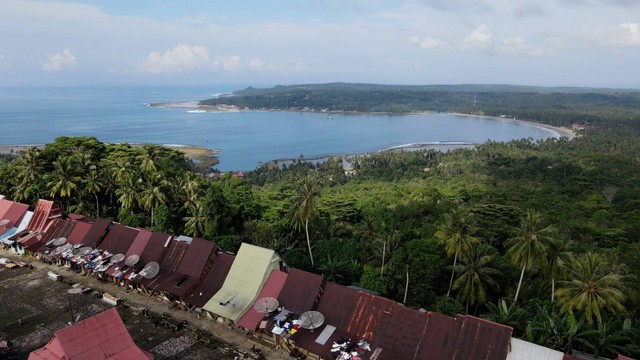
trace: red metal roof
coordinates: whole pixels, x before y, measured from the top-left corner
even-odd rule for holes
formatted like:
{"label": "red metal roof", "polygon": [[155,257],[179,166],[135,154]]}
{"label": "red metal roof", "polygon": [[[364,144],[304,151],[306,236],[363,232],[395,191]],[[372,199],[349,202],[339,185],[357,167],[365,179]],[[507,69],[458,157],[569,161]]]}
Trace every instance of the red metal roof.
{"label": "red metal roof", "polygon": [[165,250],[164,246],[170,236],[159,232],[153,232],[146,246],[143,251],[140,255],[140,263],[145,264],[152,261],[160,262]]}
{"label": "red metal roof", "polygon": [[46,227],[49,221],[55,218],[61,217],[62,213],[58,206],[51,201],[40,199],[37,204],[30,222],[27,228],[33,231],[37,231],[42,232]]}
{"label": "red metal roof", "polygon": [[456,318],[457,335],[451,359],[505,360],[509,350],[509,345],[512,333],[512,328],[507,326],[491,322],[487,320],[465,315],[458,315]]}
{"label": "red metal roof", "polygon": [[76,224],[67,239],[69,243],[73,244],[77,244],[82,243],[83,238],[85,237],[90,230],[92,226],[93,225],[88,223],[82,222],[76,222]]}
{"label": "red metal roof", "polygon": [[219,253],[213,259],[211,268],[201,283],[195,285],[185,300],[192,305],[201,308],[212,298],[214,294],[220,290],[235,259],[235,256],[224,253]]}
{"label": "red metal roof", "polygon": [[47,226],[45,230],[41,233],[42,237],[38,243],[34,243],[27,247],[29,251],[34,252],[44,252],[46,249],[55,247],[52,245],[46,245],[50,240],[59,238],[63,237],[67,238],[75,226],[76,223],[74,221],[58,219],[53,219]]}
{"label": "red metal roof", "polygon": [[91,228],[81,242],[84,245],[90,247],[95,248],[99,245],[106,234],[108,230],[109,225],[111,224],[111,220],[101,219],[96,219]]}
{"label": "red metal roof", "polygon": [[114,360],[118,359],[141,360],[153,359],[152,355],[139,348],[133,341],[116,309],[113,308],[81,321],[73,325],[55,332],[52,339],[43,347],[32,352],[28,360],[70,360],[97,359]]}
{"label": "red metal roof", "polygon": [[293,268],[289,273],[287,279],[278,298],[280,305],[291,311],[299,313],[315,309],[320,299],[321,288],[323,280],[321,275],[314,274]]}
{"label": "red metal roof", "polygon": [[140,229],[140,230],[133,242],[133,243],[129,248],[125,254],[127,256],[134,255],[141,255],[147,245],[152,234],[152,232],[144,229]]}
{"label": "red metal roof", "polygon": [[3,217],[6,212],[12,206],[13,202],[9,200],[4,199],[0,199],[0,220],[5,219],[4,217]]}
{"label": "red metal roof", "polygon": [[4,234],[5,232],[14,227],[17,227],[28,210],[28,205],[23,204],[19,203],[13,203],[9,201],[3,200],[1,201],[4,202],[9,203],[9,206],[4,213],[5,214],[0,215],[0,220],[9,220],[9,223],[1,227],[0,228],[0,235]]}
{"label": "red metal roof", "polygon": [[[263,287],[257,297],[257,301],[266,297],[278,298],[280,293],[283,288],[288,277],[288,274],[277,270],[273,270],[267,279]],[[266,314],[257,312],[252,306],[238,321],[236,325],[244,327],[246,329],[253,331],[257,328],[260,322],[264,318]]]}
{"label": "red metal roof", "polygon": [[189,243],[172,239],[169,244],[165,252],[163,257],[159,263],[160,265],[160,270],[158,274],[151,279],[141,279],[138,283],[152,290],[159,290],[162,284],[171,278],[175,273],[187,250]]}

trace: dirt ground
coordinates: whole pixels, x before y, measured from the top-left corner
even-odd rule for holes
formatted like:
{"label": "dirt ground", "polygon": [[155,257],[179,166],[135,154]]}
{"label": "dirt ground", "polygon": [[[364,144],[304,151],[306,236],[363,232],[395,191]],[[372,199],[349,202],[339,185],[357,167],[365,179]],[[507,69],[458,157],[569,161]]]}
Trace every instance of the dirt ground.
{"label": "dirt ground", "polygon": [[[121,299],[122,303],[117,308],[134,341],[142,348],[152,353],[155,359],[254,359],[259,357],[250,350],[253,345],[260,348],[267,359],[289,359],[288,354],[259,345],[248,335],[204,316],[169,308],[168,303],[112,284],[102,284],[93,277],[83,276],[67,269],[33,260],[34,269],[18,268],[10,269],[0,266],[0,338],[13,342],[15,351],[11,354],[0,354],[0,359],[27,359],[30,352],[46,344],[56,330],[68,326],[72,319],[84,319],[112,307],[102,300],[102,293],[107,292]],[[0,257],[29,262],[31,258],[20,258],[14,254],[0,249]],[[49,270],[61,275],[61,281],[52,280],[47,274]],[[163,325],[167,323],[180,326],[178,331]],[[75,289],[91,288],[84,294]]]}

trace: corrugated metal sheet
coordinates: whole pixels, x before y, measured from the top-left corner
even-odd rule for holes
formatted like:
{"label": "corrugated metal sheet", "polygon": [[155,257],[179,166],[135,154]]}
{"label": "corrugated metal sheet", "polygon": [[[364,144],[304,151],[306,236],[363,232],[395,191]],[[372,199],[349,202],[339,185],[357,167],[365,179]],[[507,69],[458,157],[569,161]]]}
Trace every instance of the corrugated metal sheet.
{"label": "corrugated metal sheet", "polygon": [[154,358],[142,350],[134,343],[116,309],[112,308],[61,330],[56,331],[52,339],[44,347],[34,351],[29,355],[29,360],[82,359],[119,359],[144,360]]}
{"label": "corrugated metal sheet", "polygon": [[134,255],[141,255],[148,243],[152,235],[152,232],[144,229],[140,229],[133,243],[125,253],[126,256]]}
{"label": "corrugated metal sheet", "polygon": [[152,261],[160,262],[165,250],[164,245],[169,237],[169,235],[158,232],[153,232],[146,246],[143,251],[140,255],[140,263],[145,264]]}
{"label": "corrugated metal sheet", "polygon": [[306,311],[313,310],[317,307],[320,297],[323,280],[323,276],[293,268],[289,273],[287,279],[278,298],[280,305],[285,307],[288,310],[293,311],[299,314]]}
{"label": "corrugated metal sheet", "polygon": [[107,234],[97,248],[101,250],[106,251],[113,253],[111,250],[114,247],[122,233],[126,227],[122,224],[114,223],[110,228]]}
{"label": "corrugated metal sheet", "polygon": [[390,312],[394,303],[392,300],[362,292],[359,292],[359,297],[354,311],[348,327],[346,328],[347,332],[352,333],[371,342],[375,337],[375,333],[384,314]]}
{"label": "corrugated metal sheet", "polygon": [[219,250],[217,245],[213,242],[197,238],[194,237],[186,253],[183,261],[179,265],[177,272],[194,277],[199,277],[203,270],[211,254]]}
{"label": "corrugated metal sheet", "polygon": [[139,232],[137,229],[132,228],[119,224],[114,224],[105,238],[102,242],[99,247],[101,250],[105,250],[112,254],[118,254],[120,253],[125,254],[129,248],[133,243]]}
{"label": "corrugated metal sheet", "polygon": [[42,232],[46,227],[49,221],[55,218],[61,217],[62,213],[58,206],[51,201],[40,199],[38,202],[34,211],[34,214],[28,227],[29,230],[35,231]]}
{"label": "corrugated metal sheet", "polygon": [[507,356],[507,360],[562,360],[564,356],[564,353],[522,340],[515,338],[511,338],[511,350]]}
{"label": "corrugated metal sheet", "polygon": [[232,265],[235,260],[235,256],[224,253],[221,253],[216,256],[211,268],[208,272],[206,276],[200,284],[196,284],[190,294],[186,297],[186,301],[196,307],[202,308],[221,288],[230,270]]}
{"label": "corrugated metal sheet", "polygon": [[0,199],[0,220],[5,219],[4,215],[12,205],[13,203],[14,202],[4,199]]}
{"label": "corrugated metal sheet", "polygon": [[[278,298],[278,296],[281,292],[287,280],[288,276],[287,274],[278,270],[273,270],[269,276],[258,296],[256,301],[260,301],[260,299],[267,297]],[[249,330],[254,331],[258,326],[260,322],[265,316],[266,314],[257,312],[252,306],[247,312],[247,313],[240,318],[236,324]]]}
{"label": "corrugated metal sheet", "polygon": [[189,243],[183,241],[171,240],[171,241],[160,263],[160,271],[157,276],[151,279],[147,282],[143,281],[139,283],[150,289],[160,291],[159,289],[164,283],[172,278],[181,261],[182,261],[189,246]]}
{"label": "corrugated metal sheet", "polygon": [[109,225],[111,224],[111,220],[101,219],[96,219],[91,228],[81,242],[85,246],[96,248],[101,242],[106,234],[108,230]]}
{"label": "corrugated metal sheet", "polygon": [[428,321],[417,354],[416,359],[423,359],[446,360],[451,359],[451,355],[456,337],[456,322],[454,318],[436,313],[428,312]]}
{"label": "corrugated metal sheet", "polygon": [[178,264],[177,270],[160,285],[155,288],[155,290],[169,293],[180,298],[184,296],[195,286],[199,279],[205,277],[211,266],[207,264],[212,256],[215,257],[218,247],[215,243],[197,238],[193,238],[190,243],[182,259]]}
{"label": "corrugated metal sheet", "polygon": [[279,269],[279,256],[272,250],[267,249],[244,243],[243,243],[229,272],[222,287],[203,308],[211,312],[233,321],[237,321],[253,303],[272,270]]}
{"label": "corrugated metal sheet", "polygon": [[509,344],[512,333],[512,328],[486,320],[466,315],[458,315],[456,318],[457,335],[452,358],[457,360],[470,359],[495,360],[505,360],[509,350]]}
{"label": "corrugated metal sheet", "polygon": [[0,220],[9,220],[9,223],[4,226],[0,227],[0,235],[2,235],[10,229],[17,226],[21,221],[24,217],[28,210],[28,205],[17,203],[13,203],[7,201],[10,205],[6,210],[4,214],[0,216]]}
{"label": "corrugated metal sheet", "polygon": [[70,220],[54,219],[47,225],[47,227],[42,234],[43,236],[39,244],[34,244],[28,247],[28,250],[32,252],[43,252],[47,249],[50,249],[54,247],[53,245],[45,245],[51,240],[63,237],[67,238],[69,236],[76,224],[76,222]]}
{"label": "corrugated metal sheet", "polygon": [[410,308],[397,304],[393,304],[390,312],[383,312],[376,332],[375,337],[372,341],[372,346],[381,348],[380,354],[378,355],[377,360],[413,360],[415,359],[429,319],[429,315]]}
{"label": "corrugated metal sheet", "polygon": [[[296,344],[301,347],[315,354],[321,355],[325,357],[329,356],[332,343],[343,336],[355,339],[355,335],[346,333],[346,330],[352,317],[353,313],[356,308],[359,297],[359,292],[350,288],[330,282],[327,282],[324,288],[323,294],[317,309],[325,318],[325,325],[317,329],[312,333],[308,331],[304,331],[300,332],[296,339]],[[336,331],[330,336],[325,345],[321,345],[315,342],[319,334],[321,334],[326,325],[331,325],[336,327]]]}
{"label": "corrugated metal sheet", "polygon": [[[26,234],[22,232],[25,230],[33,214],[34,213],[28,210],[18,225],[8,230],[1,236],[0,235],[0,240],[8,244],[13,244],[15,240],[12,239],[15,237],[20,237]],[[28,233],[28,230],[25,231]]]}
{"label": "corrugated metal sheet", "polygon": [[67,239],[69,243],[73,244],[77,244],[82,243],[83,238],[87,235],[90,230],[92,226],[93,225],[88,223],[82,222],[77,222],[74,228],[71,233]]}

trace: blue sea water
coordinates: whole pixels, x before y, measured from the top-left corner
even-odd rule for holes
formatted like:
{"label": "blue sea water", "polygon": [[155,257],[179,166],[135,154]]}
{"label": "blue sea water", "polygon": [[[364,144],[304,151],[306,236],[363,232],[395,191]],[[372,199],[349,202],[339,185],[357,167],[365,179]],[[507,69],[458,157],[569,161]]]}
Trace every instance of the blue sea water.
{"label": "blue sea water", "polygon": [[94,136],[104,142],[118,142],[195,145],[220,150],[220,164],[216,167],[222,171],[239,170],[252,170],[261,163],[276,159],[307,158],[338,154],[370,152],[414,143],[457,142],[481,143],[488,140],[503,141],[524,138],[541,139],[560,136],[552,130],[508,120],[459,116],[451,114],[375,115],[332,114],[330,120],[326,114],[305,112],[253,112],[189,113],[186,109],[149,107],[144,104],[158,102],[199,100],[212,97],[215,93],[230,92],[237,88],[211,87],[131,87],[40,88],[0,88],[0,145],[46,144],[59,136]]}

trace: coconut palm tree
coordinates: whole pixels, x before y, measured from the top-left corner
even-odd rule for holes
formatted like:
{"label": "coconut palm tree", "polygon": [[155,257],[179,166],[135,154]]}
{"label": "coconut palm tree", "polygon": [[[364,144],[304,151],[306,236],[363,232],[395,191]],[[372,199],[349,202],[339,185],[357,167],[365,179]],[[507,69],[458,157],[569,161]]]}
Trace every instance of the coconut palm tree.
{"label": "coconut palm tree", "polygon": [[146,209],[150,209],[151,213],[151,227],[153,227],[154,221],[154,211],[158,206],[163,205],[167,202],[167,197],[164,188],[168,186],[168,182],[164,180],[163,174],[158,173],[150,175],[145,181],[140,178],[139,182],[142,183],[142,190],[138,200],[141,206]]}
{"label": "coconut palm tree", "polygon": [[530,210],[521,218],[520,226],[517,230],[517,234],[515,237],[508,239],[505,243],[507,250],[506,254],[513,264],[521,266],[521,272],[517,288],[512,306],[516,304],[521,287],[525,270],[530,270],[544,262],[547,255],[547,248],[554,229],[550,226],[543,226],[542,219],[540,213]]}
{"label": "coconut palm tree", "polygon": [[551,279],[551,302],[553,303],[555,299],[555,287],[556,279],[563,273],[566,268],[566,266],[572,259],[573,254],[570,250],[572,246],[572,242],[568,240],[557,238],[550,238],[548,243],[547,252],[547,265],[546,270]]}
{"label": "coconut palm tree", "polygon": [[120,203],[123,208],[131,210],[133,215],[133,210],[137,203],[138,188],[132,179],[128,179],[122,184],[117,188],[115,192],[118,197],[117,201]]}
{"label": "coconut palm tree", "polygon": [[85,175],[84,181],[85,191],[88,193],[93,194],[96,202],[96,217],[100,217],[99,213],[100,207],[99,201],[98,194],[102,189],[104,185],[103,184],[102,179],[95,165],[90,165],[89,170]]}
{"label": "coconut palm tree", "polygon": [[[476,230],[474,222],[473,213],[462,207],[457,207],[445,216],[445,221],[439,228],[435,235],[441,245],[444,245],[448,256],[454,255],[453,267],[455,268],[459,255],[470,249],[472,245],[478,243],[479,239],[474,236]],[[452,269],[452,272],[447,297],[449,297],[453,284],[455,269]]]}
{"label": "coconut palm tree", "polygon": [[58,196],[62,199],[67,199],[67,209],[69,209],[69,199],[74,191],[77,189],[78,185],[81,181],[80,177],[75,175],[73,171],[73,165],[69,158],[65,156],[60,156],[57,160],[53,162],[54,167],[54,171],[48,175],[49,180],[47,184],[50,188],[50,196],[54,197]]}
{"label": "coconut palm tree", "polygon": [[460,300],[466,302],[466,312],[468,315],[469,309],[469,304],[474,305],[484,305],[488,298],[487,291],[489,287],[496,288],[500,287],[494,278],[502,275],[502,272],[492,266],[496,258],[496,254],[489,254],[489,246],[475,245],[467,252],[460,256],[460,263],[454,267],[454,271],[459,274],[458,278],[453,282],[453,290],[457,290],[459,295]]}
{"label": "coconut palm tree", "polygon": [[573,309],[583,312],[588,324],[591,325],[595,322],[602,324],[602,312],[606,310],[613,313],[625,312],[625,308],[622,304],[626,297],[622,290],[624,277],[620,274],[610,273],[608,263],[597,253],[588,252],[575,259],[568,268],[568,280],[560,282],[561,288],[557,290],[558,301],[562,311],[569,311]]}
{"label": "coconut palm tree", "polygon": [[312,267],[314,266],[314,261],[310,241],[308,226],[311,219],[313,218],[315,209],[315,198],[316,194],[314,181],[308,176],[304,181],[299,193],[294,200],[291,219],[294,229],[299,230],[304,226],[308,248]]}
{"label": "coconut palm tree", "polygon": [[202,236],[205,231],[208,219],[201,203],[197,203],[192,207],[190,208],[191,216],[185,217],[184,216],[183,221],[187,222],[185,224],[185,234],[192,236]]}
{"label": "coconut palm tree", "polygon": [[152,145],[144,145],[141,149],[142,154],[137,156],[137,160],[140,161],[141,171],[146,174],[152,174],[156,172],[157,168],[154,162],[156,155],[157,146]]}
{"label": "coconut palm tree", "polygon": [[18,184],[12,189],[15,201],[21,201],[27,199],[32,191],[38,189],[35,185],[36,182],[40,177],[42,170],[42,166],[40,162],[40,155],[41,153],[39,149],[35,147],[31,147],[19,155],[15,161],[16,177]]}

